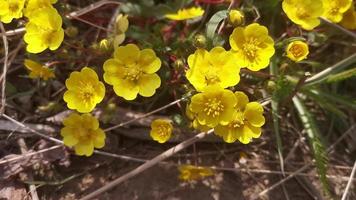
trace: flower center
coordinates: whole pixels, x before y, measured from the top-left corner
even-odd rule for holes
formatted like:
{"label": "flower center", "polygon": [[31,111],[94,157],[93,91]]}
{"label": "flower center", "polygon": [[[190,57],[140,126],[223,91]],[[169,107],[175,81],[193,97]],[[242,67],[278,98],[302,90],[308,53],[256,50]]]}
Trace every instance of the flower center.
{"label": "flower center", "polygon": [[290,48],[290,52],[294,55],[293,56],[297,58],[303,56],[304,52],[302,47],[299,45],[294,45]]}
{"label": "flower center", "polygon": [[168,132],[169,134],[169,127],[165,125],[159,125],[157,129],[157,132],[160,137],[166,137],[167,135]]}
{"label": "flower center", "polygon": [[297,10],[296,14],[299,19],[305,19],[310,17],[312,15],[303,7],[298,7]]}
{"label": "flower center", "polygon": [[204,103],[205,109],[204,107],[204,112],[206,112],[208,116],[210,116],[214,117],[219,116],[224,109],[224,105],[222,104],[221,100],[220,100],[216,98],[209,98],[205,104]]}
{"label": "flower center", "polygon": [[207,74],[205,77],[205,78],[207,85],[212,85],[216,83],[219,83],[220,81],[219,77],[217,75],[213,74],[209,73],[211,74]]}
{"label": "flower center", "polygon": [[255,59],[257,51],[258,51],[260,42],[255,38],[253,37],[249,38],[248,37],[247,41],[243,44],[242,49],[244,53],[249,60],[251,60]]}
{"label": "flower center", "polygon": [[125,79],[127,79],[131,81],[137,81],[143,73],[143,72],[136,67],[131,67],[127,68],[125,75]]}
{"label": "flower center", "polygon": [[16,3],[10,3],[9,6],[9,10],[12,12],[17,12],[19,9],[19,5]]}
{"label": "flower center", "polygon": [[95,90],[93,86],[88,84],[85,84],[82,89],[81,92],[81,97],[83,102],[86,103],[90,103],[94,95]]}
{"label": "flower center", "polygon": [[238,112],[236,115],[235,119],[231,122],[229,123],[229,127],[232,128],[238,128],[244,125],[244,116],[242,112]]}

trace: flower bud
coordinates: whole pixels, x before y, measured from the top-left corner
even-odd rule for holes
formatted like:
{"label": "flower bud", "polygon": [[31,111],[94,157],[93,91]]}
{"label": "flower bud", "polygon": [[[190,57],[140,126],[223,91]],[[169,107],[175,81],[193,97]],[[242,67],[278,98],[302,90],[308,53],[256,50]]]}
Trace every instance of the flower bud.
{"label": "flower bud", "polygon": [[129,25],[128,16],[126,15],[119,14],[121,15],[118,15],[115,22],[116,22],[116,31],[121,34],[121,33],[125,33],[127,30]]}
{"label": "flower bud", "polygon": [[197,48],[204,48],[206,45],[206,37],[204,35],[198,34],[200,35],[196,35],[194,38],[193,45]]}
{"label": "flower bud", "polygon": [[65,33],[68,37],[73,38],[77,36],[78,34],[78,28],[77,28],[73,26],[69,26],[69,27],[65,29]]}
{"label": "flower bud", "polygon": [[180,59],[176,59],[178,60],[174,61],[173,67],[175,68],[173,69],[179,70],[184,69],[184,62]]}
{"label": "flower bud", "polygon": [[109,51],[111,48],[111,42],[109,40],[105,39],[104,39],[100,41],[99,44],[99,49],[104,52],[107,51]]}
{"label": "flower bud", "polygon": [[244,15],[241,11],[237,10],[231,10],[229,13],[228,19],[230,24],[234,27],[236,27],[240,26],[244,24]]}

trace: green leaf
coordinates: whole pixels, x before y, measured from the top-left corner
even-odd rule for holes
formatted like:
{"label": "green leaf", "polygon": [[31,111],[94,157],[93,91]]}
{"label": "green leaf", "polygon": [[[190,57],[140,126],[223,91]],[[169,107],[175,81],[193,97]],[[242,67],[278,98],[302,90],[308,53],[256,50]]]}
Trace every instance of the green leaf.
{"label": "green leaf", "polygon": [[214,40],[215,36],[216,29],[217,29],[220,22],[227,18],[227,15],[228,11],[226,10],[223,10],[216,12],[210,19],[206,26],[206,30],[207,38],[212,41]]}
{"label": "green leaf", "polygon": [[326,81],[329,83],[337,82],[345,80],[356,76],[356,67],[354,68],[332,75],[329,76]]}
{"label": "green leaf", "polygon": [[323,186],[324,190],[328,193],[330,193],[329,190],[329,186],[328,181],[326,175],[328,161],[326,149],[321,141],[319,128],[318,127],[315,122],[314,118],[311,113],[308,112],[308,111],[301,100],[296,96],[293,98],[293,102],[295,107],[298,112],[301,121],[307,134],[310,145],[312,148],[313,153],[317,170],[320,177],[320,180]]}

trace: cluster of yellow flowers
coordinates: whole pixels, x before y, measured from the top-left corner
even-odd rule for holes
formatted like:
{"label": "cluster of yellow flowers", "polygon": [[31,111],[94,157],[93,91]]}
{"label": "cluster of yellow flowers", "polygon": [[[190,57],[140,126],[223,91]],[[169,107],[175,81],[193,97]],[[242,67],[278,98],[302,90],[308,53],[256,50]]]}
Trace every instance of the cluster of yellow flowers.
{"label": "cluster of yellow flowers", "polygon": [[320,17],[325,18],[335,23],[339,23],[345,27],[345,28],[354,29],[356,28],[356,12],[354,8],[352,0],[305,0],[301,1],[297,0],[283,0],[282,7],[284,11],[290,20],[299,25],[304,29],[309,30],[313,29],[320,24]]}
{"label": "cluster of yellow flowers", "polygon": [[10,23],[14,19],[20,18],[24,15],[28,20],[25,28],[26,32],[24,36],[24,40],[27,44],[27,51],[31,53],[39,53],[43,51],[48,48],[51,50],[55,50],[59,47],[62,42],[64,38],[64,32],[62,28],[62,19],[58,12],[52,5],[58,1],[56,0],[0,0],[0,20],[5,23]]}
{"label": "cluster of yellow flowers", "polygon": [[245,144],[249,143],[252,138],[258,138],[261,133],[261,127],[265,122],[263,115],[263,108],[259,102],[250,102],[247,96],[242,91],[233,92],[227,88],[232,87],[237,85],[240,79],[239,75],[240,69],[245,67],[253,71],[257,71],[267,67],[275,51],[273,39],[269,36],[267,28],[256,23],[244,27],[239,27],[235,28],[229,38],[231,50],[227,51],[221,47],[215,47],[209,51],[202,49],[197,49],[194,54],[188,56],[188,62],[189,68],[186,73],[187,79],[199,93],[194,95],[191,99],[191,103],[187,107],[187,116],[193,121],[192,124],[194,128],[204,131],[213,128],[215,129],[215,134],[222,137],[225,142],[231,143],[237,140]]}

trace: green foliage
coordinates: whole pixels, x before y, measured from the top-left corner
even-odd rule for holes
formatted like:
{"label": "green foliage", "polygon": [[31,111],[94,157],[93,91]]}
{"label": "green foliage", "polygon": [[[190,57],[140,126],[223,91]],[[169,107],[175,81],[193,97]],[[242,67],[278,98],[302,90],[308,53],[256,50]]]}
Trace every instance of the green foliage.
{"label": "green foliage", "polygon": [[329,83],[342,81],[356,76],[356,67],[336,74],[334,74],[329,76],[326,81]]}
{"label": "green foliage", "polygon": [[308,111],[301,100],[296,96],[293,99],[294,105],[296,108],[300,118],[308,137],[309,143],[312,148],[313,153],[317,170],[320,177],[320,180],[323,186],[324,190],[328,193],[329,193],[329,186],[326,174],[328,162],[327,153],[325,148],[321,140],[320,132],[312,114],[308,112]]}

